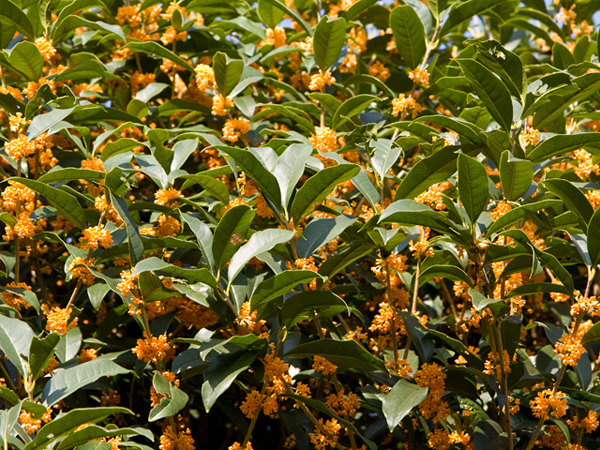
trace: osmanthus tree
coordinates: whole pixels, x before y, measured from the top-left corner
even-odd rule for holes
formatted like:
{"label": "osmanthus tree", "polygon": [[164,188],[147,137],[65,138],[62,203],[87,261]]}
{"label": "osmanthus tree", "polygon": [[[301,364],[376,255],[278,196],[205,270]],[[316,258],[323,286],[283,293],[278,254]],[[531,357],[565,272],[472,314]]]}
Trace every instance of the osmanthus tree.
{"label": "osmanthus tree", "polygon": [[0,372],[0,442],[4,449],[291,449],[598,449],[600,335],[597,268],[600,261],[600,133],[600,65],[594,21],[599,1],[410,0],[405,2],[277,0],[242,1],[184,0],[167,4],[156,0],[1,0],[0,5],[0,138],[2,248],[0,252]]}

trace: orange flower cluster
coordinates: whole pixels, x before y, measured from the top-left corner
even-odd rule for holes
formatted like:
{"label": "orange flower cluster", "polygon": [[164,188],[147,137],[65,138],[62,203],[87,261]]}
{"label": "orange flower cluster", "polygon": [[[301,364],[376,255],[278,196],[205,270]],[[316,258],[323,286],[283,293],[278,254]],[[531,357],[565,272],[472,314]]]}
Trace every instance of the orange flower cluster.
{"label": "orange flower cluster", "polygon": [[46,330],[49,332],[55,332],[62,336],[66,335],[67,331],[73,328],[77,325],[78,319],[76,316],[69,324],[70,317],[72,312],[71,306],[65,309],[56,306],[52,308],[45,304],[42,307],[42,311],[46,317],[47,322],[46,325]]}
{"label": "orange flower cluster", "polygon": [[242,135],[248,133],[250,130],[250,123],[248,119],[242,118],[240,119],[231,119],[227,120],[223,129],[223,135],[224,139],[232,143],[237,142]]}
{"label": "orange flower cluster", "polygon": [[87,228],[82,231],[83,237],[80,238],[80,242],[82,243],[82,248],[85,249],[109,248],[113,243],[112,237],[109,231],[104,229],[104,225],[98,225],[98,226]]}
{"label": "orange flower cluster", "polygon": [[543,420],[548,420],[549,414],[558,419],[566,414],[567,404],[567,397],[563,392],[559,391],[553,392],[552,389],[546,389],[539,392],[534,400],[530,402],[530,407],[533,414],[536,417]]}
{"label": "orange flower cluster", "polygon": [[156,364],[160,361],[164,361],[167,362],[174,358],[175,354],[175,346],[173,346],[168,343],[166,334],[163,334],[157,337],[151,335],[147,333],[144,333],[144,339],[137,339],[137,346],[131,350],[132,352],[137,355],[138,359]]}
{"label": "orange flower cluster", "polygon": [[419,409],[422,415],[427,419],[432,419],[435,424],[439,420],[443,420],[451,413],[447,402],[441,400],[445,392],[445,381],[446,376],[443,372],[441,367],[435,363],[429,364],[425,363],[415,374],[415,382],[422,387],[429,387],[429,391],[427,396],[423,402],[419,405]]}

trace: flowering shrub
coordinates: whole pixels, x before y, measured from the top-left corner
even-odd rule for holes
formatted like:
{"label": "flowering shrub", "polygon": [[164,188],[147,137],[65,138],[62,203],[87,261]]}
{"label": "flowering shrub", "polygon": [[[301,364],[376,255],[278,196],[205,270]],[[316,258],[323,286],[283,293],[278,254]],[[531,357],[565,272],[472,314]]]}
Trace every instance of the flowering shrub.
{"label": "flowering shrub", "polygon": [[0,138],[2,248],[0,252],[0,402],[0,443],[6,449],[303,449],[598,449],[600,335],[597,267],[600,262],[600,142],[598,38],[592,21],[598,2],[467,0],[411,0],[400,5],[370,0],[327,2],[260,0],[256,3],[185,0],[178,2],[5,0],[0,9]]}

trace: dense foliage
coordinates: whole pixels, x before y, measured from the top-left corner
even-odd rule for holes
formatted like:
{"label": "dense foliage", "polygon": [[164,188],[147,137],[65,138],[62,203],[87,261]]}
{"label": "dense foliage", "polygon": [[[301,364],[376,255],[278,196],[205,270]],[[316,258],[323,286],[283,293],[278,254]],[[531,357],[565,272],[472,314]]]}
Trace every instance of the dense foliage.
{"label": "dense foliage", "polygon": [[598,449],[600,335],[597,267],[600,260],[600,95],[600,65],[594,19],[600,1],[489,0],[404,2],[295,0],[184,0],[168,4],[153,0],[1,0],[0,5],[0,139],[2,249],[0,253],[0,372],[0,444],[7,449],[278,449]]}

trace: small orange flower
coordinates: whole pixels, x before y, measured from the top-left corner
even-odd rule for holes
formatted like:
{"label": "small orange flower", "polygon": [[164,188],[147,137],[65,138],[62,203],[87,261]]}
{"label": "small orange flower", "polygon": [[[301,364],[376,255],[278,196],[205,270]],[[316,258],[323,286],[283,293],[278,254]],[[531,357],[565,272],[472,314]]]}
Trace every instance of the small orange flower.
{"label": "small orange flower", "polygon": [[104,229],[104,225],[100,225],[88,228],[83,230],[83,237],[80,238],[80,242],[82,242],[82,249],[96,249],[100,247],[104,248],[108,248],[112,245],[113,241],[112,237],[109,231]]}

